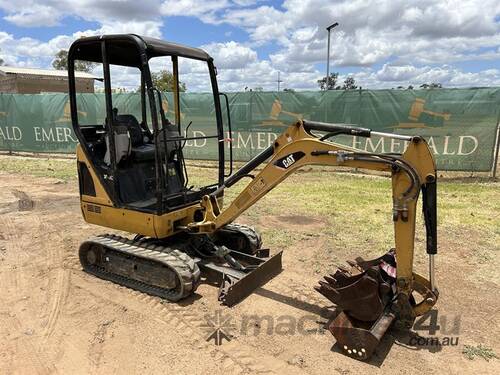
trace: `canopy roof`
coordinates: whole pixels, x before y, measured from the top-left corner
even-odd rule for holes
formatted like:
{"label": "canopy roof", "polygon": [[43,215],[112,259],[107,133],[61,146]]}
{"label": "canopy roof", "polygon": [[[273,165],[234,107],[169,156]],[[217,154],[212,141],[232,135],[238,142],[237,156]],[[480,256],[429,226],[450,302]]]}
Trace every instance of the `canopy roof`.
{"label": "canopy roof", "polygon": [[[85,60],[95,62],[102,62],[101,47],[101,40],[107,41],[106,47],[108,54],[108,60],[110,64],[141,67],[141,54],[145,52],[147,60],[154,57],[163,56],[177,56],[206,61],[211,60],[211,57],[203,50],[168,42],[153,38],[139,36],[134,34],[118,34],[116,35],[107,35],[87,37],[80,38],[73,43],[70,49],[69,58],[76,60]],[[135,48],[137,53],[132,52]]]}

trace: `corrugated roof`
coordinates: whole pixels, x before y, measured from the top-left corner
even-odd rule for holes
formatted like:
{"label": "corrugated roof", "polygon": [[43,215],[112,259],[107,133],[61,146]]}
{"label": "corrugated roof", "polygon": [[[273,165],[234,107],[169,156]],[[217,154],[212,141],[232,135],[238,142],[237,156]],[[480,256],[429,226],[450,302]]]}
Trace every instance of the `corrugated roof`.
{"label": "corrugated roof", "polygon": [[[47,76],[68,77],[68,72],[65,70],[54,70],[44,69],[26,68],[16,67],[0,66],[0,75],[3,71],[4,74],[17,74],[30,75]],[[84,72],[75,72],[75,78],[91,78],[96,79],[96,77],[91,74]]]}

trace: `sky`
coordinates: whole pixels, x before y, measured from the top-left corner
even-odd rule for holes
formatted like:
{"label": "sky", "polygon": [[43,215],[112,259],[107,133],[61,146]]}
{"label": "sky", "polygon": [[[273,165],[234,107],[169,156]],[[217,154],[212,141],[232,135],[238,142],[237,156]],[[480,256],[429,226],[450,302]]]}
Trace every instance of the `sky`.
{"label": "sky", "polygon": [[[111,0],[0,0],[0,55],[5,65],[44,68],[50,68],[55,54],[61,49],[67,49],[77,37],[113,33],[135,33],[201,48],[213,56],[217,67],[220,89],[227,91],[242,91],[246,88],[261,87],[265,90],[276,90],[279,71],[282,89],[318,90],[317,80],[326,75],[327,37],[326,27],[335,22],[340,24],[331,33],[331,72],[339,72],[341,81],[352,75],[359,86],[368,89],[389,88],[435,82],[447,87],[467,87],[500,86],[500,0],[494,0],[342,0],[296,0],[274,1],[246,0]],[[202,91],[206,88],[198,82],[199,72],[188,64],[182,78],[190,91]],[[117,74],[117,85],[128,87],[129,74]]]}

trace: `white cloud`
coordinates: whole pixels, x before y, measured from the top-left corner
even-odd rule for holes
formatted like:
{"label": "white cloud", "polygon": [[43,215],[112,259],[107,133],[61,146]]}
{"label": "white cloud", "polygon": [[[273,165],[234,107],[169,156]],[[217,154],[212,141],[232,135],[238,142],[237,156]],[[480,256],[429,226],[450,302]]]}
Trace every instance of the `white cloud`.
{"label": "white cloud", "polygon": [[79,17],[88,21],[96,21],[102,24],[111,24],[119,22],[132,22],[152,20],[160,20],[159,12],[161,4],[160,0],[143,0],[139,1],[129,0],[108,1],[94,0],[24,0],[20,2],[9,0],[0,0],[0,9],[4,10],[7,14],[4,19],[17,25],[24,27],[53,26],[58,24],[64,16],[74,16]]}
{"label": "white cloud", "polygon": [[[326,26],[337,20],[341,25],[332,31],[331,69],[355,67],[355,77],[362,86],[368,88],[439,82],[448,87],[499,85],[498,69],[489,69],[479,72],[467,72],[452,65],[464,61],[500,61],[500,1],[493,0],[421,0],[417,3],[404,0],[286,0],[279,6],[264,5],[258,0],[143,0],[139,2],[131,0],[108,1],[96,0],[26,0],[19,2],[0,0],[0,7],[5,13],[5,21],[24,27],[63,25],[66,16],[78,17],[98,24],[97,28],[59,36],[43,42],[34,38],[22,38],[0,31],[1,58],[9,65],[48,67],[58,49],[67,48],[74,39],[84,35],[131,32],[161,38],[163,26],[168,30],[170,16],[191,16],[213,25],[225,23],[248,32],[248,41],[211,43],[203,46],[214,58],[219,70],[220,86],[226,90],[240,90],[247,86],[275,89],[279,69],[284,86],[299,89],[317,89],[316,81],[324,74],[315,67],[326,61]],[[196,82],[197,72],[188,67],[185,73],[193,88],[202,88]],[[270,45],[274,51],[268,58],[259,59],[259,47]],[[223,35],[232,40],[235,34],[228,30]]]}
{"label": "white cloud", "polygon": [[161,14],[167,16],[191,16],[199,18],[206,22],[214,23],[216,18],[215,13],[228,7],[229,2],[225,0],[206,0],[202,1],[192,0],[165,0],[161,6]]}
{"label": "white cloud", "polygon": [[208,52],[214,59],[219,69],[229,69],[244,68],[248,66],[248,65],[257,61],[257,52],[248,47],[242,45],[234,41],[223,43],[214,43],[202,46],[202,48]]}
{"label": "white cloud", "polygon": [[23,10],[19,12],[15,12],[9,15],[4,17],[5,20],[19,26],[25,27],[56,26],[58,23],[59,16],[57,11],[56,11],[51,7],[43,5],[33,4],[32,5]]}
{"label": "white cloud", "polygon": [[[440,83],[445,87],[471,87],[500,86],[500,69],[488,69],[476,72],[466,72],[448,65],[437,66],[424,66],[418,67],[411,65],[405,65],[395,66],[388,64],[384,64],[382,68],[378,70],[367,69],[358,73],[352,74],[360,86],[367,88],[395,88],[401,85],[405,87],[411,85],[417,88],[424,83]],[[345,76],[339,79],[345,79]]]}
{"label": "white cloud", "polygon": [[88,36],[91,35],[114,34],[129,33],[133,33],[144,36],[148,36],[158,38],[162,37],[161,29],[162,25],[162,21],[127,21],[129,22],[124,22],[109,24],[105,24],[100,28],[96,30],[89,30],[79,33],[80,34]]}
{"label": "white cloud", "polygon": [[465,60],[498,58],[498,54],[484,53],[483,49],[494,48],[500,46],[500,4],[497,0],[450,0],[446,1],[422,0],[412,6],[405,0],[342,0],[331,2],[320,0],[285,0],[281,10],[265,5],[256,9],[228,10],[221,21],[246,29],[256,46],[273,40],[281,45],[282,49],[271,58],[277,63],[287,61],[314,63],[324,62],[326,54],[326,27],[334,21],[339,21],[341,25],[332,32],[332,50],[333,64],[340,66],[368,66],[392,58],[423,63],[440,63]]}
{"label": "white cloud", "polygon": [[273,7],[267,6],[260,6],[256,8],[232,9],[226,11],[223,17],[217,20],[216,23],[224,22],[244,29],[249,33],[252,40],[258,44],[275,40],[277,40],[283,43],[286,42],[286,36],[288,28],[292,26],[287,19],[283,17],[283,13]]}

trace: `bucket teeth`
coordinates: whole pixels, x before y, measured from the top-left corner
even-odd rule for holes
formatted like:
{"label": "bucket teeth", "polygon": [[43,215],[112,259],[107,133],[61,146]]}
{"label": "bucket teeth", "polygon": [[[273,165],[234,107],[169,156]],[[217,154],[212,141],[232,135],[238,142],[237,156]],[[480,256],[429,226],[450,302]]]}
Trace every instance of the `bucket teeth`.
{"label": "bucket teeth", "polygon": [[335,320],[330,324],[329,329],[336,338],[340,346],[345,353],[355,358],[362,359],[369,358],[379,341],[394,319],[394,315],[386,313],[387,305],[392,299],[393,294],[392,289],[393,278],[388,277],[385,271],[380,267],[384,262],[395,263],[394,253],[390,252],[381,257],[367,261],[360,258],[346,262],[350,267],[341,266],[332,274],[325,276],[315,289],[336,305],[341,312]]}
{"label": "bucket teeth", "polygon": [[351,270],[348,269],[343,266],[338,266],[338,269],[346,274],[351,275]]}
{"label": "bucket teeth", "polygon": [[328,276],[324,276],[324,279],[330,284],[334,285],[338,282],[337,281],[335,278]]}
{"label": "bucket teeth", "polygon": [[328,299],[334,303],[337,304],[338,301],[341,296],[337,290],[331,286],[331,284],[321,281],[319,282],[320,286],[315,288],[317,289],[316,290],[323,295]]}
{"label": "bucket teeth", "polygon": [[364,270],[358,262],[359,261],[355,261],[349,260],[347,262],[351,267],[351,274],[354,270],[357,273],[363,272]]}

